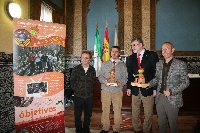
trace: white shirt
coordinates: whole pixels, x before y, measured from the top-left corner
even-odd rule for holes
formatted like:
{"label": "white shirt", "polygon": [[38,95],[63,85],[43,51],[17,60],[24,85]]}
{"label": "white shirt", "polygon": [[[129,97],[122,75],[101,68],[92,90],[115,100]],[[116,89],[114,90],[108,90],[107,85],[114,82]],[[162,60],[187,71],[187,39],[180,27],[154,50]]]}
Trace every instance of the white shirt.
{"label": "white shirt", "polygon": [[140,53],[138,53],[137,52],[137,56],[138,58],[138,54],[140,54],[140,64],[143,57],[145,50],[144,48]]}
{"label": "white shirt", "polygon": [[90,67],[83,67],[85,72],[86,73],[89,68]]}
{"label": "white shirt", "polygon": [[121,59],[117,59],[113,60],[115,59],[110,58],[111,62],[114,62],[115,60],[115,66],[120,60]]}

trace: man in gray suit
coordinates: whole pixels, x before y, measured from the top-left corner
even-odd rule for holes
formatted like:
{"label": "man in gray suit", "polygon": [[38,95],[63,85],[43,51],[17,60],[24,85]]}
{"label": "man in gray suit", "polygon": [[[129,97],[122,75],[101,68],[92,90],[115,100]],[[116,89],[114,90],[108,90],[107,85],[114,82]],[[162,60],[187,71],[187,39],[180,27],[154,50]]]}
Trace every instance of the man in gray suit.
{"label": "man in gray suit", "polygon": [[158,118],[159,132],[162,133],[166,133],[168,122],[169,122],[170,129],[170,133],[177,133],[178,131],[178,116],[179,108],[183,106],[182,91],[189,86],[189,79],[187,71],[187,67],[185,62],[173,58],[173,54],[175,50],[174,45],[170,42],[165,42],[162,46],[162,54],[164,58],[164,60],[160,60],[156,65],[156,74],[154,79],[150,81],[149,86],[150,87],[158,85],[157,86],[157,94],[155,99],[156,107]]}

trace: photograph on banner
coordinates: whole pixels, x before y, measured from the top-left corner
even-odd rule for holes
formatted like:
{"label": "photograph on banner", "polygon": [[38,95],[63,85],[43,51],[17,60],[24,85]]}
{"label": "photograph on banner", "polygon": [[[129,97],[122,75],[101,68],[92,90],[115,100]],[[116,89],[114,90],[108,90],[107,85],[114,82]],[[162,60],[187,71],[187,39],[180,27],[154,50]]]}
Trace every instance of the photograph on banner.
{"label": "photograph on banner", "polygon": [[[13,68],[13,70],[16,75],[20,75],[23,76],[25,75],[30,76],[46,72],[63,72],[65,64],[64,63],[64,54],[65,48],[61,45],[57,44],[60,40],[57,42],[52,42],[52,44],[44,44],[49,42],[45,41],[45,43],[43,43],[43,46],[33,47],[29,46],[29,45],[21,47],[20,42],[26,41],[26,37],[28,36],[24,35],[24,39],[19,39],[19,34],[21,35],[22,32],[16,31],[18,32],[14,32],[15,39],[14,37],[14,39],[17,45],[14,47],[17,52],[14,56],[15,65]],[[50,40],[53,39],[49,37],[48,39]]]}
{"label": "photograph on banner", "polygon": [[39,83],[27,83],[26,90],[26,96],[31,97],[41,97],[43,95],[48,94],[48,90],[47,85],[48,87],[47,83],[49,82],[41,82]]}
{"label": "photograph on banner", "polygon": [[44,133],[55,132],[64,133],[64,80],[65,60],[64,56],[65,48],[66,26],[62,24],[50,23],[38,21],[37,20],[17,19],[15,18],[13,21],[14,26],[13,33],[13,67],[14,89],[15,122],[17,132],[21,132],[26,131],[32,133],[36,132],[40,133]]}

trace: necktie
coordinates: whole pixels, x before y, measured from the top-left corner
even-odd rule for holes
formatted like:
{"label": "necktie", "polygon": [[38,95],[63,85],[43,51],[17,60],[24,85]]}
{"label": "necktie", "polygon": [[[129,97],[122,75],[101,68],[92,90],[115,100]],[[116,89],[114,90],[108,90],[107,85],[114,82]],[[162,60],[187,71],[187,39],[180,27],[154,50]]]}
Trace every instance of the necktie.
{"label": "necktie", "polygon": [[116,61],[113,61],[114,66],[113,69],[115,70]]}
{"label": "necktie", "polygon": [[116,62],[114,60],[113,63],[115,67]]}
{"label": "necktie", "polygon": [[115,76],[115,67],[116,61],[113,61],[114,66],[111,71],[112,71],[111,75],[114,76]]}
{"label": "necktie", "polygon": [[140,63],[140,55],[142,54],[138,54],[138,58],[137,56],[138,62],[138,68],[141,68]]}

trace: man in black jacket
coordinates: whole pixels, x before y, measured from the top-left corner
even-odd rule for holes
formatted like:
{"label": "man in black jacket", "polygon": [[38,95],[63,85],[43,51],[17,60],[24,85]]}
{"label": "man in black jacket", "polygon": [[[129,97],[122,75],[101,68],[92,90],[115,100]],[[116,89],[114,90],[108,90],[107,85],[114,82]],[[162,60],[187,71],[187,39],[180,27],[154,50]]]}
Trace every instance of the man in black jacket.
{"label": "man in black jacket", "polygon": [[[156,88],[152,88],[146,89],[140,87],[134,86],[131,85],[131,82],[137,81],[134,79],[138,78],[139,71],[138,73],[139,69],[143,71],[143,75],[145,80],[145,83],[147,83],[155,77],[156,66],[156,62],[158,62],[158,58],[156,53],[145,49],[144,47],[143,40],[140,38],[134,38],[131,43],[131,47],[133,52],[133,54],[128,57],[126,62],[127,66],[128,75],[127,90],[127,96],[131,96],[132,93],[132,121],[135,132],[141,132],[143,129],[143,132],[150,132],[152,124],[153,108],[154,103],[153,92],[156,93],[156,91],[152,91]],[[141,108],[141,102],[143,103],[144,111],[144,117],[143,127],[141,124],[140,110]]]}
{"label": "man in black jacket", "polygon": [[[83,51],[81,57],[81,64],[75,67],[72,71],[70,82],[71,86],[74,91],[75,96],[74,97],[74,111],[75,121],[76,133],[90,133],[90,127],[89,129],[92,113],[92,105],[93,87],[94,86],[96,79],[96,73],[94,67],[90,65],[90,60],[91,62],[92,55],[90,51]],[[83,124],[81,119],[82,113],[84,110],[84,120]]]}

